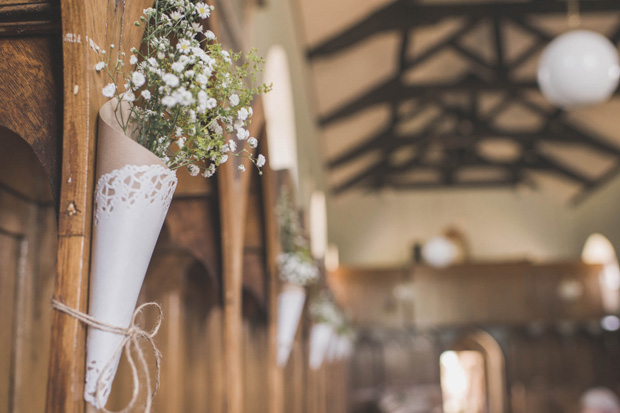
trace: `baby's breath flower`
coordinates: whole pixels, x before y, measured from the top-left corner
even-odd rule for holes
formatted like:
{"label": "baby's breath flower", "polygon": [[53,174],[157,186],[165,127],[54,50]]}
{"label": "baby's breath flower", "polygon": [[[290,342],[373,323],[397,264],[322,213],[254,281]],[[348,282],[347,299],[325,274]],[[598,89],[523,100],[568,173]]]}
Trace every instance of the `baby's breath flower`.
{"label": "baby's breath flower", "polygon": [[239,103],[239,96],[236,94],[232,94],[229,98],[230,104],[233,106],[237,106]]}
{"label": "baby's breath flower", "polygon": [[102,90],[102,94],[106,97],[110,98],[114,97],[116,90],[116,85],[113,83],[108,83]]}
{"label": "baby's breath flower", "polygon": [[221,164],[225,163],[228,159],[228,155],[224,155],[220,158],[219,163]]}
{"label": "baby's breath flower", "polygon": [[250,137],[248,140],[248,145],[252,148],[256,148],[258,145],[258,140],[255,138],[254,137]]}
{"label": "baby's breath flower", "polygon": [[138,61],[138,58],[134,55],[131,56],[129,61],[131,65],[135,65]]}
{"label": "baby's breath flower", "polygon": [[206,85],[208,81],[208,77],[206,75],[202,74],[198,74],[196,77],[197,82],[202,85]]}
{"label": "baby's breath flower", "polygon": [[162,80],[165,82],[167,86],[174,87],[178,87],[179,85],[179,80],[177,76],[171,73],[167,73],[162,76]]}
{"label": "baby's breath flower", "polygon": [[170,96],[164,96],[166,97],[162,98],[162,104],[168,107],[171,107],[176,105],[177,103],[176,99],[174,97]]}
{"label": "baby's breath flower", "polygon": [[176,21],[177,21],[183,17],[183,16],[180,12],[176,11],[172,12],[169,16],[171,20]]}
{"label": "baby's breath flower", "polygon": [[247,171],[246,170],[245,166],[243,164],[239,164],[241,165],[238,165],[238,169],[243,172]]}
{"label": "baby's breath flower", "polygon": [[144,90],[141,92],[141,96],[146,100],[149,100],[151,97],[151,92],[148,90]]}
{"label": "baby's breath flower", "polygon": [[171,69],[175,72],[179,73],[183,71],[185,67],[185,66],[183,63],[179,62],[175,62],[171,65]]}
{"label": "baby's breath flower", "polygon": [[238,113],[237,116],[239,120],[244,121],[246,120],[249,114],[248,110],[245,108],[241,108]]}
{"label": "baby's breath flower", "polygon": [[215,173],[216,169],[215,164],[213,163],[211,163],[208,168],[206,168],[202,175],[202,176],[206,178],[210,177]]}
{"label": "baby's breath flower", "polygon": [[105,62],[101,61],[102,62],[98,62],[95,66],[95,68],[97,71],[101,71],[105,66]]}
{"label": "baby's breath flower", "polygon": [[262,167],[265,165],[266,159],[264,155],[260,154],[259,154],[257,158],[256,163],[257,167],[261,168]]}
{"label": "baby's breath flower", "polygon": [[244,140],[248,138],[249,136],[249,131],[243,128],[239,128],[237,131],[237,138],[240,140]]}
{"label": "baby's breath flower", "polygon": [[237,148],[237,145],[235,141],[231,139],[228,142],[228,143],[230,150],[230,151],[235,152]]}
{"label": "baby's breath flower", "polygon": [[223,129],[220,124],[215,123],[213,126],[213,131],[216,135],[220,136],[223,135]]}
{"label": "baby's breath flower", "polygon": [[[179,87],[173,94],[173,95],[177,102],[181,104],[183,106],[189,106],[193,104],[194,100],[193,96],[191,92],[182,87]],[[178,83],[178,78],[177,81]]]}
{"label": "baby's breath flower", "polygon": [[216,39],[215,33],[210,30],[208,30],[204,33],[206,38],[206,39],[212,41]]}
{"label": "baby's breath flower", "polygon": [[135,99],[135,95],[133,92],[129,91],[128,91],[124,93],[122,99],[128,102],[133,102]]}
{"label": "baby's breath flower", "polygon": [[139,88],[143,85],[144,85],[146,79],[145,78],[144,74],[139,71],[136,71],[132,73],[132,81],[133,85],[137,88]]}
{"label": "baby's breath flower", "polygon": [[191,164],[187,166],[188,172],[189,172],[191,176],[197,176],[200,172],[200,168],[197,166],[193,164]]}

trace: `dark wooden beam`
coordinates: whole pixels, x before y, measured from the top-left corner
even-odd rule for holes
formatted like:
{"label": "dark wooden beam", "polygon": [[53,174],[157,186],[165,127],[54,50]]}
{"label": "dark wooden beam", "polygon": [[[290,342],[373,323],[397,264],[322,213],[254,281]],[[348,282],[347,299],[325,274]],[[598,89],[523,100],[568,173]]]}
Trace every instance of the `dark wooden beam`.
{"label": "dark wooden beam", "polygon": [[387,160],[384,158],[374,163],[369,167],[363,170],[363,171],[348,179],[344,182],[334,186],[332,190],[335,194],[339,194],[348,190],[364,181],[368,180],[375,177],[375,179],[372,179],[372,184],[371,186],[375,187],[376,186],[376,175],[379,171],[384,169],[383,165],[387,165]]}
{"label": "dark wooden beam", "polygon": [[595,182],[585,188],[570,201],[573,206],[577,206],[582,203],[588,198],[597,190],[615,178],[620,174],[620,161],[618,161],[615,166],[605,173],[602,177],[598,178]]}
{"label": "dark wooden beam", "polygon": [[[410,0],[408,7],[409,21],[415,26],[427,24],[433,24],[442,19],[450,17],[460,17],[465,16],[483,18],[505,17],[550,14],[565,14],[567,10],[566,0],[555,0],[545,1],[541,0],[497,2],[493,1],[481,2],[466,2],[454,0],[450,2],[434,3],[420,3],[415,0]],[[581,13],[598,12],[607,12],[620,11],[620,3],[615,0],[581,0],[579,4]]]}
{"label": "dark wooden beam", "polygon": [[502,27],[504,22],[502,18],[493,19],[494,48],[495,50],[496,60],[495,65],[497,78],[504,80],[507,80],[508,76],[508,70],[507,70],[504,52],[504,37]]}
{"label": "dark wooden beam", "polygon": [[[419,27],[434,24],[446,18],[467,16],[469,18],[481,19],[488,18],[511,18],[517,16],[522,16],[550,14],[566,14],[566,0],[545,1],[537,0],[523,1],[468,3],[460,1],[437,4],[419,3],[414,0],[405,1],[398,0],[376,11],[343,31],[339,34],[311,48],[308,53],[310,59],[332,54],[353,46],[377,34],[388,31]],[[582,14],[592,12],[607,12],[620,11],[620,3],[615,0],[580,0],[580,10]]]}
{"label": "dark wooden beam", "polygon": [[403,85],[396,79],[391,79],[367,91],[341,106],[329,114],[322,117],[319,121],[321,125],[325,126],[352,115],[362,110],[373,106],[391,102],[399,102],[414,98],[433,98],[447,93],[482,92],[504,92],[513,93],[525,90],[539,90],[535,80],[523,81],[484,80],[475,74],[470,73],[454,81],[429,83],[421,85]]}
{"label": "dark wooden beam", "polygon": [[407,15],[403,11],[406,6],[406,1],[398,0],[394,2],[368,16],[352,26],[344,30],[338,35],[330,39],[315,46],[308,51],[308,57],[311,59],[336,53],[377,34],[388,31],[411,28]]}
{"label": "dark wooden beam", "polygon": [[478,181],[454,181],[448,185],[439,185],[433,182],[389,182],[384,186],[396,190],[410,191],[414,190],[418,191],[423,190],[431,190],[460,189],[466,190],[477,189],[488,189],[509,188],[514,187],[520,182],[516,182],[512,178]]}

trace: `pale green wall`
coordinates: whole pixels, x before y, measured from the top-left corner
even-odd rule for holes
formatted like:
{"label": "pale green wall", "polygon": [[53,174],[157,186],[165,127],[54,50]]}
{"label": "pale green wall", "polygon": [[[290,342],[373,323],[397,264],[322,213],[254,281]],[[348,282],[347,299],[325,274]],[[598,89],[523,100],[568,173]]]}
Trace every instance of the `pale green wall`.
{"label": "pale green wall", "polygon": [[262,56],[266,56],[271,46],[280,44],[286,51],[289,59],[291,77],[293,84],[293,96],[295,104],[295,117],[297,137],[297,148],[300,186],[299,195],[304,208],[308,208],[311,192],[316,189],[323,190],[324,182],[320,145],[319,131],[316,127],[312,86],[308,70],[304,47],[302,41],[303,34],[296,3],[292,1],[282,0],[266,0],[266,6],[257,7],[250,13],[251,19],[248,42],[252,47],[256,47]]}

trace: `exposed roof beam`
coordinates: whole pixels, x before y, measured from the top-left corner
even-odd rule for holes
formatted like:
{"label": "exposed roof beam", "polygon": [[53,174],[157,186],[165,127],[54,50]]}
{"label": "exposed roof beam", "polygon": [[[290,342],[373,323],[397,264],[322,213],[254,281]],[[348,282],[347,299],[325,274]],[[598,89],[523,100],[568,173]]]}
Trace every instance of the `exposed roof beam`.
{"label": "exposed roof beam", "polygon": [[[398,0],[376,11],[343,31],[339,34],[309,49],[308,56],[312,58],[333,54],[363,41],[379,33],[410,28],[415,28],[425,25],[435,24],[442,19],[450,17],[486,18],[493,17],[505,17],[509,18],[517,16],[566,13],[566,0],[556,0],[544,1],[540,0],[501,2],[467,3],[454,1],[450,3],[432,4],[421,4],[413,0]],[[580,13],[620,11],[620,3],[616,0],[580,0]]]}
{"label": "exposed roof beam", "polygon": [[521,81],[493,80],[489,81],[483,80],[473,74],[468,74],[458,80],[447,82],[426,83],[422,85],[403,85],[396,79],[389,80],[363,93],[319,120],[320,124],[324,126],[349,116],[363,109],[376,105],[389,102],[400,102],[404,100],[415,98],[432,98],[446,93],[475,92],[502,92],[515,93],[523,89],[538,90],[536,80]]}
{"label": "exposed roof beam", "polygon": [[[548,0],[512,1],[500,2],[496,1],[467,3],[462,1],[455,1],[430,4],[426,3],[421,4],[415,0],[410,0],[407,8],[409,19],[413,25],[432,24],[443,18],[468,16],[484,18],[493,17],[511,17],[517,15],[533,15],[567,13],[567,0]],[[617,0],[581,0],[579,4],[580,13],[620,11],[620,5]]]}
{"label": "exposed roof beam", "polygon": [[513,187],[520,183],[511,178],[506,179],[479,181],[454,181],[447,185],[440,184],[433,182],[405,182],[401,183],[388,181],[384,186],[396,190],[440,190],[448,188],[455,189],[503,188]]}

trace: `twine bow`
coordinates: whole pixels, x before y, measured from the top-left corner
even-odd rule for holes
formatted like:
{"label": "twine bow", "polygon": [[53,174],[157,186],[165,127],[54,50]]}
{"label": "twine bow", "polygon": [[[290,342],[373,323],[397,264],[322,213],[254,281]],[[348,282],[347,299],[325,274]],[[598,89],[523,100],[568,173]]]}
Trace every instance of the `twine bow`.
{"label": "twine bow", "polygon": [[[159,387],[160,383],[161,354],[154,342],[153,338],[157,333],[161,325],[163,314],[161,306],[155,302],[151,302],[140,305],[133,314],[132,320],[128,328],[118,327],[98,320],[89,315],[76,310],[52,298],[52,307],[73,317],[89,326],[104,331],[124,336],[123,340],[102,370],[97,380],[96,387],[96,399],[99,409],[106,413],[120,413],[128,411],[134,407],[138,398],[140,387],[140,382],[137,368],[133,353],[137,354],[143,372],[146,378],[146,384],[149,396],[147,396],[145,413],[149,413],[152,405],[152,401]],[[122,410],[115,412],[106,409],[102,400],[101,391],[104,387],[102,380],[106,371],[114,364],[117,357],[124,351],[131,368],[133,375],[133,394],[129,403]],[[150,331],[146,331],[137,325],[137,318],[147,306],[155,306],[159,313],[154,328]],[[146,340],[152,347],[156,362],[156,377],[155,388],[152,390],[149,368],[140,344],[141,339]]]}

